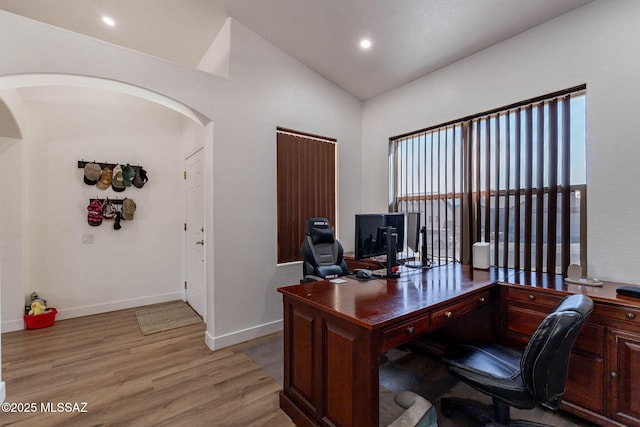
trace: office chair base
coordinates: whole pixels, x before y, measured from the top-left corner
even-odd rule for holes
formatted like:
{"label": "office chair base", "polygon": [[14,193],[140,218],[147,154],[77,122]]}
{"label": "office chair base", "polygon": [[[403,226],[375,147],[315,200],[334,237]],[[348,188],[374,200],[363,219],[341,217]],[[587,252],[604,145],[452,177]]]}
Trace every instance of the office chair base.
{"label": "office chair base", "polygon": [[488,405],[471,399],[451,398],[441,398],[441,413],[446,418],[452,418],[455,412],[458,411],[465,413],[485,425],[500,426],[529,427],[554,427],[548,425],[525,420],[510,420],[509,406],[499,401],[494,400],[494,405]]}

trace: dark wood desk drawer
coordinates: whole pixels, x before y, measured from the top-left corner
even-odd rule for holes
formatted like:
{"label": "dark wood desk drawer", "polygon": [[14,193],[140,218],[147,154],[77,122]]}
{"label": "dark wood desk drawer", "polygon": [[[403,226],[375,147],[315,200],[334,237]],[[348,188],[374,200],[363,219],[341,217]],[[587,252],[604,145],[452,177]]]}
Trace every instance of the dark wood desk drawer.
{"label": "dark wood desk drawer", "polygon": [[634,308],[619,306],[612,306],[601,304],[596,304],[593,315],[607,317],[605,318],[624,322],[628,325],[640,326],[640,310]]}
{"label": "dark wood desk drawer", "polygon": [[431,315],[431,323],[433,329],[438,328],[462,316],[490,303],[490,295],[488,290],[487,290],[454,303],[433,311]]}
{"label": "dark wood desk drawer", "polygon": [[562,298],[561,296],[546,294],[535,290],[531,291],[525,290],[515,289],[511,287],[506,287],[506,298],[511,301],[531,303],[532,304],[537,304],[550,307],[555,308]]}
{"label": "dark wood desk drawer", "polygon": [[402,344],[405,344],[413,340],[420,335],[431,330],[431,321],[429,313],[427,313],[413,319],[408,320],[397,325],[386,328],[382,331],[382,352],[389,350]]}
{"label": "dark wood desk drawer", "polygon": [[382,332],[382,338],[381,340],[382,352],[384,352],[399,345],[404,344],[413,340],[421,334],[429,331],[431,327],[430,314],[428,313],[416,318],[403,322],[400,324],[386,328]]}
{"label": "dark wood desk drawer", "polygon": [[[537,328],[544,319],[548,313],[526,308],[513,306],[507,306],[507,323],[506,328],[509,334],[510,343],[517,343],[516,347],[520,348],[524,348]],[[588,320],[583,326],[581,331],[575,343],[574,347],[600,356],[604,356],[605,327],[601,325],[590,323]]]}

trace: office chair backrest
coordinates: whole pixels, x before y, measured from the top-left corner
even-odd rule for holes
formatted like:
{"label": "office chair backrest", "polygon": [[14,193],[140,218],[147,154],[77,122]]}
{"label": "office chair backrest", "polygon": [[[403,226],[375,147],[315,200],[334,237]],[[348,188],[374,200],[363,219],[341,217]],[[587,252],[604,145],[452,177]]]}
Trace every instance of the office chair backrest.
{"label": "office chair backrest", "polygon": [[530,393],[542,404],[552,409],[557,409],[564,393],[569,360],[573,346],[583,324],[593,309],[593,300],[583,295],[578,294],[566,297],[560,302],[554,311],[543,320],[531,338],[523,354],[521,365],[522,378]]}
{"label": "office chair backrest", "polygon": [[348,268],[343,258],[343,247],[335,238],[333,229],[326,218],[309,218],[306,223],[306,234],[305,239],[302,244],[301,251],[303,259],[303,273],[305,277],[311,275],[323,278],[340,276],[348,274]]}

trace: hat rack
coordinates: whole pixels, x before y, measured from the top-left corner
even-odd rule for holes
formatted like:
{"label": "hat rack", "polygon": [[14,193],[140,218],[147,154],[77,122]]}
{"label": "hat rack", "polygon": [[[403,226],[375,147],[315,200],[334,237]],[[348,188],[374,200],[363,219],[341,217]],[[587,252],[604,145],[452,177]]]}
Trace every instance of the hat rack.
{"label": "hat rack", "polygon": [[91,163],[95,163],[99,165],[101,169],[103,169],[107,166],[110,170],[111,169],[115,168],[115,166],[120,165],[124,165],[128,164],[133,167],[142,168],[142,166],[140,165],[134,165],[129,163],[123,162],[125,163],[118,163],[102,162],[88,161],[81,160],[77,162],[78,166],[76,166],[80,169],[83,169],[87,164]]}
{"label": "hat rack", "polygon": [[95,201],[93,200],[98,200],[102,203],[103,203],[107,200],[113,204],[118,205],[122,205],[124,200],[125,199],[120,199],[114,198],[116,199],[108,198],[101,198],[95,197],[97,198],[91,198],[90,197],[89,202]]}

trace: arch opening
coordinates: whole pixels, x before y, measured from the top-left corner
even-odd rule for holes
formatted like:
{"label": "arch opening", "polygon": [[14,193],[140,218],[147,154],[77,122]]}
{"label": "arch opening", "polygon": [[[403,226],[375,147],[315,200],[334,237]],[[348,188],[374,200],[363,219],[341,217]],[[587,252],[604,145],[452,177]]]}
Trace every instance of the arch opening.
{"label": "arch opening", "polygon": [[32,73],[28,74],[9,75],[0,77],[0,90],[5,89],[15,89],[42,86],[62,86],[83,87],[104,89],[122,93],[134,96],[162,105],[179,113],[200,125],[205,126],[213,120],[194,109],[174,99],[148,89],[119,81],[104,78],[80,75],[48,73]]}

